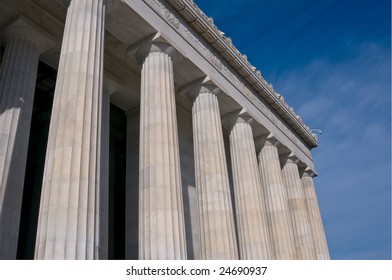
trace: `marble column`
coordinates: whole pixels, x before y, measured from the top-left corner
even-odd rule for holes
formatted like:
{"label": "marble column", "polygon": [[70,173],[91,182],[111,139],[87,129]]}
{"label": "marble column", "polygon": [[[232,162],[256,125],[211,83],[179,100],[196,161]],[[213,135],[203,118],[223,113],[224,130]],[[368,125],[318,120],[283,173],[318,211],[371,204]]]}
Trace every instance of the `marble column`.
{"label": "marble column", "polygon": [[21,17],[5,29],[4,38],[7,42],[2,65],[0,85],[0,259],[16,259],[19,228],[27,154],[36,80],[38,64],[40,54],[50,47],[52,43],[43,33],[24,17]]}
{"label": "marble column", "polygon": [[271,134],[266,138],[259,141],[262,146],[259,156],[261,180],[265,190],[265,193],[270,232],[276,258],[277,260],[285,260],[296,259],[295,244],[292,221],[290,216],[287,191],[283,180],[277,146],[279,143]]}
{"label": "marble column", "polygon": [[282,164],[283,162],[282,172],[286,188],[287,189],[289,205],[293,226],[295,240],[297,253],[297,259],[308,260],[315,259],[315,251],[313,238],[309,218],[308,211],[305,199],[305,195],[299,175],[298,166],[298,159],[293,154],[283,155]]}
{"label": "marble column", "polygon": [[68,8],[62,45],[49,132],[38,225],[35,255],[35,259],[93,259],[100,255],[99,242],[95,239],[99,238],[100,221],[97,217],[100,211],[100,178],[101,135],[102,131],[100,120],[103,104],[102,89],[104,26],[105,13],[107,1],[101,0],[71,0]]}
{"label": "marble column", "polygon": [[193,104],[192,112],[193,128],[195,163],[196,187],[198,192],[199,208],[199,222],[201,253],[201,259],[238,259],[238,251],[236,241],[234,221],[226,159],[223,138],[221,121],[219,109],[218,99],[216,95],[220,90],[212,85],[204,85],[199,88],[193,90],[197,96]]}
{"label": "marble column", "polygon": [[314,240],[315,248],[316,259],[323,260],[329,260],[330,258],[328,247],[323,226],[322,218],[320,212],[316,194],[313,180],[314,172],[307,168],[303,173],[301,178],[302,186],[303,186],[306,199],[306,202],[310,220],[310,224]]}
{"label": "marble column", "polygon": [[245,260],[272,259],[272,252],[270,246],[270,238],[268,228],[267,217],[264,193],[261,184],[260,174],[258,169],[256,153],[252,129],[250,124],[254,120],[245,113],[240,115],[233,120],[235,122],[230,134],[230,146],[234,185],[234,190],[236,206],[238,229],[240,258]]}
{"label": "marble column", "polygon": [[151,43],[144,46],[137,51],[137,57],[143,61],[141,77],[140,133],[139,168],[139,259],[186,259],[186,247],[180,166],[178,134],[177,128],[176,107],[174,86],[173,63],[176,58],[176,51],[172,46],[162,43]]}

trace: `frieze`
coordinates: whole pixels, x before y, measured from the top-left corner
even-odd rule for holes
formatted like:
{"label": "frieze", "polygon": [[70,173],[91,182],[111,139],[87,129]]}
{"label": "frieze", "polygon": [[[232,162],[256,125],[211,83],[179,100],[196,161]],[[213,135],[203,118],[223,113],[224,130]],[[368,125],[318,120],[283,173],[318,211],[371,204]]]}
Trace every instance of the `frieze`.
{"label": "frieze", "polygon": [[[192,31],[184,24],[161,2],[157,0],[142,0],[167,23],[175,29],[177,33],[189,43],[193,48],[216,68],[224,76],[253,104],[271,120],[277,127],[286,132],[285,134],[295,143],[302,146],[304,145],[295,137],[289,136],[291,133],[288,129],[263,102],[237,77],[225,65],[205,44],[204,42],[194,35]],[[292,115],[294,115],[294,119],[299,122],[304,129],[310,130],[294,112],[294,110],[285,103],[283,97],[274,91],[272,85],[265,81],[261,74],[262,73],[249,63],[246,55],[241,54],[238,50],[232,43],[231,38],[226,37],[215,25],[212,18],[207,17],[201,9],[192,1],[186,1],[192,5],[211,27],[226,41],[232,50],[236,53],[238,57],[242,58],[243,63],[250,68],[253,73],[257,76],[259,81],[263,84],[266,90],[273,94],[277,103],[278,102]],[[305,147],[304,151],[308,151]]]}
{"label": "frieze", "polygon": [[175,29],[179,29],[180,25],[180,23],[178,19],[165,7],[162,4],[161,7],[161,13],[169,24],[175,28]]}

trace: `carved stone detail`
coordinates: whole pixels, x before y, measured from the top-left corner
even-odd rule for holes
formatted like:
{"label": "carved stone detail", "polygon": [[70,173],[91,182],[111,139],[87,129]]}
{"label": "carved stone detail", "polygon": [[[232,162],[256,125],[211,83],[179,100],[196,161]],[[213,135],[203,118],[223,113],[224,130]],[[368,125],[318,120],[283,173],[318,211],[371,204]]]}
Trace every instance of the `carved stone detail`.
{"label": "carved stone detail", "polygon": [[166,8],[162,5],[161,8],[161,12],[164,17],[165,17],[166,21],[170,23],[170,25],[171,25],[177,29],[180,27],[180,24],[178,19]]}

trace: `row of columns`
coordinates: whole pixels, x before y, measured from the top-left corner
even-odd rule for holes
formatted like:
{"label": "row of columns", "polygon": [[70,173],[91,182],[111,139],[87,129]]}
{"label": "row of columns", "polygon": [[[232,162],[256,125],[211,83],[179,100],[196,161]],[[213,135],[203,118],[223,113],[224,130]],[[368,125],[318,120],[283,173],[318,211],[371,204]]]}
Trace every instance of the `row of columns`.
{"label": "row of columns", "polygon": [[[281,170],[276,139],[272,137],[262,138],[258,166],[250,116],[242,112],[234,119],[230,135],[230,148],[232,160],[238,239],[236,233],[218,98],[220,90],[212,84],[201,84],[188,92],[194,101],[192,111],[196,186],[198,194],[199,227],[202,259],[325,259],[329,257],[311,174],[307,170],[300,180],[296,159],[288,157]],[[68,7],[55,92],[44,173],[35,252],[35,259],[95,259],[107,257],[107,219],[108,173],[108,113],[110,100],[102,85],[103,69],[104,18],[107,1],[100,0],[65,1]],[[152,42],[138,50],[137,56],[142,64],[141,81],[139,181],[139,259],[186,259],[186,249],[174,83],[173,64],[176,58],[176,49],[162,42]],[[1,139],[0,152],[0,247],[1,258],[15,258],[23,187],[23,176],[27,154],[27,146],[36,72],[40,49],[35,41],[28,37],[19,36],[8,41],[1,75],[0,124]]]}

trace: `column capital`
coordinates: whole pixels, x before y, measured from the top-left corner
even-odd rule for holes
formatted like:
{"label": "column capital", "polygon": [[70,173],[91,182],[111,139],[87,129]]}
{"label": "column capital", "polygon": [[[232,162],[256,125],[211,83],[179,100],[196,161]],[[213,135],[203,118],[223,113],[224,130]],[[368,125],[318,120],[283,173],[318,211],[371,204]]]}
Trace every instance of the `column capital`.
{"label": "column capital", "polygon": [[[110,11],[113,5],[113,1],[115,0],[103,0],[103,4],[104,4],[106,8],[105,11],[106,13]],[[54,0],[57,2],[60,4],[61,4],[68,8],[72,0]]]}
{"label": "column capital", "polygon": [[288,163],[292,163],[296,164],[300,161],[297,156],[294,153],[290,152],[292,153],[283,154],[280,159],[281,160],[281,164],[284,165]]}
{"label": "column capital", "polygon": [[275,147],[279,146],[280,143],[272,133],[268,133],[270,134],[263,135],[255,138],[256,150],[258,150],[258,151],[262,148],[266,146],[275,146]]}
{"label": "column capital", "polygon": [[21,15],[15,20],[6,27],[4,31],[3,39],[7,42],[13,38],[21,38],[29,40],[37,46],[39,54],[44,52],[55,46],[55,42],[47,32],[43,30],[28,19]]}
{"label": "column capital", "polygon": [[310,177],[312,178],[317,176],[317,174],[312,170],[308,167],[307,167],[301,172],[303,174],[301,174],[302,176],[300,177]]}
{"label": "column capital", "polygon": [[169,44],[162,42],[148,42],[139,47],[136,52],[136,57],[139,63],[142,64],[147,56],[151,53],[157,52],[158,53],[164,53],[168,55],[171,59],[173,63],[174,63],[177,57],[177,52],[175,48]]}
{"label": "column capital", "polygon": [[222,123],[226,123],[229,127],[229,131],[230,129],[231,131],[236,124],[245,123],[251,125],[255,121],[253,117],[249,114],[245,108],[243,108],[239,110],[236,110],[227,114],[222,117]]}
{"label": "column capital", "polygon": [[214,95],[219,98],[223,93],[223,92],[219,87],[212,83],[212,82],[209,77],[207,77],[193,82],[185,86],[179,90],[180,94],[192,100],[192,102],[196,100],[196,99],[200,94],[204,94],[209,93]]}

